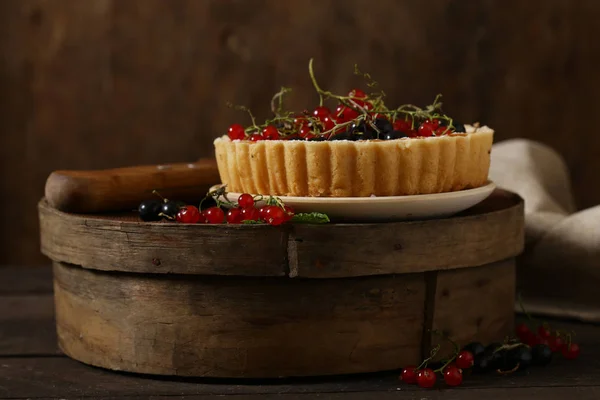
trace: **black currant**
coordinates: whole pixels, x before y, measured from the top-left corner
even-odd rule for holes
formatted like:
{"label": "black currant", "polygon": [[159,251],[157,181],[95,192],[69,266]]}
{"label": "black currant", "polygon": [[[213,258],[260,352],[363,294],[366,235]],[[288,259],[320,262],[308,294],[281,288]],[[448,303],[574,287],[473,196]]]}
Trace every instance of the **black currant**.
{"label": "black currant", "polygon": [[532,358],[532,364],[541,366],[549,364],[551,362],[553,353],[550,347],[546,345],[542,344],[538,344],[531,348]]}
{"label": "black currant", "polygon": [[519,370],[523,370],[530,366],[532,362],[532,353],[529,347],[525,346],[519,346],[519,347],[509,350],[504,358],[504,364],[503,366],[505,370],[511,370],[518,367]]}
{"label": "black currant", "polygon": [[182,207],[182,203],[180,202],[174,201],[170,201],[170,200],[163,203],[161,209],[160,213],[166,218],[171,219],[175,219],[176,216]]}
{"label": "black currant", "polygon": [[351,140],[367,140],[376,139],[378,135],[374,128],[363,120],[358,123],[359,124],[353,123],[348,131],[351,132]]}
{"label": "black currant", "polygon": [[398,139],[406,137],[408,137],[409,136],[400,131],[395,130],[384,134],[383,133],[382,139],[385,140],[391,140]]}
{"label": "black currant", "polygon": [[484,353],[485,351],[485,347],[482,343],[478,342],[472,342],[468,344],[462,349],[472,353],[474,357],[476,357]]}
{"label": "black currant", "polygon": [[466,132],[464,124],[458,123],[454,123],[454,132],[459,133],[464,133]]}
{"label": "black currant", "polygon": [[473,373],[484,373],[489,372],[495,369],[494,355],[490,353],[484,353],[474,358],[474,364],[472,368]]}
{"label": "black currant", "polygon": [[308,140],[310,141],[326,141],[327,139],[323,136],[317,136],[315,137]]}
{"label": "black currant", "polygon": [[162,219],[162,218],[159,214],[161,211],[162,206],[162,202],[158,200],[148,200],[141,202],[138,208],[139,215],[142,220],[147,222],[152,221],[158,221]]}
{"label": "black currant", "polygon": [[339,133],[331,137],[330,140],[351,140],[351,134],[347,131],[343,131],[345,132]]}
{"label": "black currant", "polygon": [[380,132],[384,134],[393,131],[393,127],[392,123],[388,120],[384,118],[376,118],[374,122],[374,124]]}

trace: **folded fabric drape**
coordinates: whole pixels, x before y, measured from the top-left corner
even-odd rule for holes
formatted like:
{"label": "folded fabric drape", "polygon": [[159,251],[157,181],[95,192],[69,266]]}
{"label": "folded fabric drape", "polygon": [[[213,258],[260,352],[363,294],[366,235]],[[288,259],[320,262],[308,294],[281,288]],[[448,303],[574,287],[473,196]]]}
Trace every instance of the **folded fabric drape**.
{"label": "folded fabric drape", "polygon": [[555,150],[541,143],[523,139],[516,139],[497,143],[493,145],[490,177],[498,186],[519,194],[525,202],[526,240],[525,252],[519,259],[517,272],[518,286],[528,311],[553,316],[568,317],[591,321],[600,321],[600,296],[596,293],[600,287],[600,205],[584,210],[577,210],[572,194],[569,171],[564,160]]}

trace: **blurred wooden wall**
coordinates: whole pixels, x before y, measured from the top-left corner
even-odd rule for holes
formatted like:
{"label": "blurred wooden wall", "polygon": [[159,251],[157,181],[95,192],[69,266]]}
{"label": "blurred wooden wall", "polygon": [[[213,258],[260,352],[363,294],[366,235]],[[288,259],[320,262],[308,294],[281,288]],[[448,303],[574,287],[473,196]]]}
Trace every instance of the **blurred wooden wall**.
{"label": "blurred wooden wall", "polygon": [[315,56],[318,77],[323,84],[335,91],[345,91],[357,83],[352,66],[356,62],[376,78],[389,95],[389,102],[428,104],[439,91],[444,94],[445,110],[463,121],[481,121],[497,129],[497,140],[524,136],[547,143],[562,152],[570,167],[580,208],[600,203],[600,187],[593,182],[600,167],[600,140],[596,125],[600,108],[600,0],[286,0],[0,0],[0,157],[1,219],[0,264],[39,264],[47,261],[39,254],[36,204],[43,193],[44,179],[54,169],[84,169],[191,160],[213,154],[211,141],[233,122],[247,122],[244,115],[224,107],[226,100],[251,107],[260,118],[267,115],[269,98],[282,85],[295,87],[288,105],[298,109],[313,106],[316,99],[307,76],[307,59]]}

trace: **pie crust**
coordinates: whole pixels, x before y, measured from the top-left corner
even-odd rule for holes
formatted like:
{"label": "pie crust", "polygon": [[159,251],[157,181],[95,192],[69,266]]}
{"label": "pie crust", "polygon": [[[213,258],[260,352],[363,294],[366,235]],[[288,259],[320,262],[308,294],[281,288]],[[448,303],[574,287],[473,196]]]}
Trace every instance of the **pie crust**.
{"label": "pie crust", "polygon": [[466,132],[434,137],[405,138],[393,140],[335,141],[304,141],[266,140],[253,142],[248,140],[230,140],[226,135],[214,141],[216,158],[222,183],[227,185],[227,190],[231,192],[281,196],[365,197],[372,196],[392,196],[426,194],[455,191],[482,186],[487,183],[494,130],[489,128],[465,125]]}

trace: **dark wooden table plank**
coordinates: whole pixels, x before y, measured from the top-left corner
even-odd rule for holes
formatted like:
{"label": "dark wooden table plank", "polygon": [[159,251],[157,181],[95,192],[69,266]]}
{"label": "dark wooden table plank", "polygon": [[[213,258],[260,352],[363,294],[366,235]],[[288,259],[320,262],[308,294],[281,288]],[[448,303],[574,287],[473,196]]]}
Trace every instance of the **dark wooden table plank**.
{"label": "dark wooden table plank", "polygon": [[44,266],[32,267],[0,266],[0,296],[4,295],[27,294],[35,294],[52,293],[52,266],[49,264]]}
{"label": "dark wooden table plank", "polygon": [[54,323],[54,308],[52,295],[48,294],[38,295],[0,296],[0,357],[11,356],[50,356],[60,354],[57,345],[56,333]]}
{"label": "dark wooden table plank", "polygon": [[[551,400],[555,399],[568,400],[574,399],[581,400],[597,400],[600,396],[600,389],[596,387],[568,388],[547,387],[545,388],[503,389],[483,389],[463,390],[459,389],[445,390],[435,390],[419,391],[407,393],[402,391],[379,393],[371,395],[363,392],[358,393],[296,394],[285,394],[231,395],[219,396],[218,399],[231,400],[329,400],[363,400],[367,399],[382,400],[505,400],[525,400],[538,399]],[[131,400],[164,400],[168,399],[203,400],[215,399],[214,395],[198,395],[164,396],[129,396],[120,398]],[[86,397],[86,400],[105,400],[119,398],[114,396],[106,397],[93,397]]]}
{"label": "dark wooden table plank", "polygon": [[[440,389],[423,391],[415,387],[401,384],[397,379],[397,372],[379,374],[282,381],[258,382],[219,380],[170,379],[111,372],[84,365],[61,355],[56,346],[53,300],[48,283],[43,282],[51,278],[44,270],[12,270],[13,280],[32,276],[34,291],[26,283],[12,284],[16,290],[8,290],[0,272],[0,399],[13,398],[129,398],[167,398],[205,399],[215,394],[238,400],[271,399],[295,400],[324,398],[331,399],[443,399],[528,399],[533,398],[556,399],[585,399],[600,398],[600,326],[562,321],[551,321],[556,327],[577,331],[577,340],[582,346],[582,354],[579,360],[567,361],[560,357],[546,368],[535,368],[527,372],[506,377],[491,375],[466,378],[463,386],[455,389]],[[37,289],[46,287],[46,292]]]}
{"label": "dark wooden table plank", "polygon": [[[86,366],[65,357],[53,357],[49,358],[0,358],[0,398],[16,397],[33,398],[45,396],[52,397],[92,396],[209,395],[281,394],[338,393],[370,393],[374,396],[390,392],[398,393],[399,398],[410,398],[414,392],[423,392],[418,387],[401,384],[397,379],[397,373],[378,374],[370,376],[354,376],[323,379],[306,379],[260,384],[228,380],[172,379],[134,376],[130,374],[116,373]],[[464,393],[470,390],[489,391],[493,389],[512,390],[517,393],[520,388],[558,387],[587,387],[600,388],[600,348],[587,349],[579,361],[571,362],[560,360],[545,368],[532,369],[528,372],[509,376],[500,376],[492,375],[467,377],[462,387],[455,389]]]}

